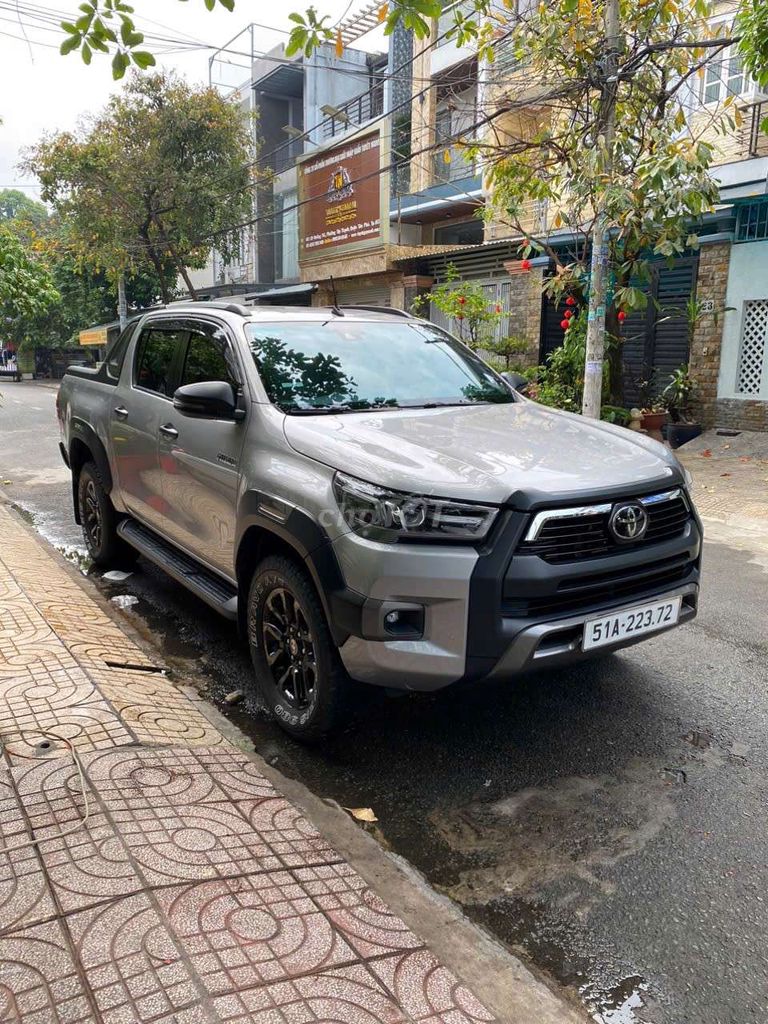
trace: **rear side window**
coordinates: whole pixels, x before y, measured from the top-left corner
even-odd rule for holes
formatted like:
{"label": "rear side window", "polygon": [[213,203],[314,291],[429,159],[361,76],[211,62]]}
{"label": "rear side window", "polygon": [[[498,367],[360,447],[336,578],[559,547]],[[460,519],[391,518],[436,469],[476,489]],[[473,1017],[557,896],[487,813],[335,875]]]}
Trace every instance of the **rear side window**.
{"label": "rear side window", "polygon": [[229,382],[235,389],[238,385],[228,358],[229,354],[225,337],[218,335],[211,335],[199,333],[191,333],[181,380],[181,385],[215,381]]}
{"label": "rear side window", "polygon": [[174,388],[174,382],[172,378],[175,356],[185,338],[186,331],[154,328],[143,331],[138,343],[135,367],[134,382],[137,386],[171,398]]}
{"label": "rear side window", "polygon": [[107,354],[105,362],[106,366],[106,375],[110,381],[118,382],[127,351],[137,325],[132,323],[121,333]]}

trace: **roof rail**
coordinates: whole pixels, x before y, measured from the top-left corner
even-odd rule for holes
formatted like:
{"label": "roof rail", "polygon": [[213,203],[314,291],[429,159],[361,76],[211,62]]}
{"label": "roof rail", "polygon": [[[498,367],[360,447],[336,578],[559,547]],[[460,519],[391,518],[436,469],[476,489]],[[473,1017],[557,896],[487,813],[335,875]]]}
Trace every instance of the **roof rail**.
{"label": "roof rail", "polygon": [[179,299],[167,304],[166,308],[191,305],[216,308],[246,317],[250,317],[254,308],[223,298],[221,299]]}
{"label": "roof rail", "polygon": [[341,304],[339,308],[342,309],[359,310],[373,312],[380,312],[411,319],[416,318],[408,311],[394,307],[359,304]]}

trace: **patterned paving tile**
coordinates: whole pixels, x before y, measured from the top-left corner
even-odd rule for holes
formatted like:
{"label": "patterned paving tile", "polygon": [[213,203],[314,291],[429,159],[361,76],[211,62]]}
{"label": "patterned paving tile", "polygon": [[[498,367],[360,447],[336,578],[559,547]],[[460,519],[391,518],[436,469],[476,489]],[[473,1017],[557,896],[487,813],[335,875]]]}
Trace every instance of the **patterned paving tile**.
{"label": "patterned paving tile", "polygon": [[85,820],[85,798],[76,767],[71,761],[42,761],[22,769],[14,769],[12,775],[30,821],[35,838],[39,840],[38,849],[54,891],[64,912],[85,908],[110,897],[132,893],[143,888],[144,884],[131,863],[127,849],[98,805],[95,794],[89,786],[86,790],[89,815]]}
{"label": "patterned paving tile", "polygon": [[[69,756],[69,750],[63,740],[68,740],[81,755],[89,752],[134,742],[134,737],[121,722],[112,708],[104,700],[95,700],[84,704],[51,712],[43,712],[35,716],[35,721],[22,731],[9,730],[2,737],[6,752],[13,764],[22,764],[29,759],[43,757],[59,758]],[[39,745],[47,741],[50,746],[44,752]]]}
{"label": "patterned paving tile", "polygon": [[[45,877],[35,848],[29,842],[31,838],[19,801],[13,790],[10,773],[0,774],[0,934],[55,915],[56,910],[54,902],[48,890]],[[0,1015],[2,1022],[6,1019]]]}
{"label": "patterned paving tile", "polygon": [[190,746],[195,745],[211,746],[226,743],[224,737],[213,727],[205,716],[162,674],[123,669],[105,668],[99,675],[99,687],[140,741],[148,743],[179,743]]}
{"label": "patterned paving tile", "polygon": [[157,885],[222,877],[279,869],[283,866],[265,838],[255,830],[233,804],[210,804],[200,805],[162,805],[149,808],[117,810],[110,812],[119,832],[149,885]]}
{"label": "patterned paving tile", "polygon": [[220,994],[253,987],[286,978],[320,971],[358,960],[355,954],[287,871],[159,890],[155,896],[209,993]]}
{"label": "patterned paving tile", "polygon": [[370,957],[393,952],[420,948],[423,944],[368,886],[349,864],[340,864],[301,868],[294,871],[294,877],[361,956]]}
{"label": "patterned paving tile", "polygon": [[299,809],[283,798],[254,802],[245,800],[237,805],[247,817],[252,828],[259,833],[279,857],[283,865],[290,868],[337,862],[341,859],[338,854],[303,815]]}
{"label": "patterned paving tile", "polygon": [[124,748],[89,757],[86,772],[108,808],[138,808],[166,802],[190,805],[249,799],[252,803],[278,797],[273,787],[259,772],[255,764],[244,755],[231,748],[192,748],[188,749]]}
{"label": "patterned paving tile", "polygon": [[84,991],[71,958],[62,926],[57,922],[48,922],[25,929],[0,938],[0,1021],[9,1024],[92,1024],[94,1018],[91,1006]]}
{"label": "patterned paving tile", "polygon": [[403,1024],[408,1019],[364,967],[359,965],[220,997],[214,1001],[214,1007],[224,1024]]}
{"label": "patterned paving tile", "polygon": [[422,949],[393,957],[374,961],[368,965],[369,969],[416,1024],[494,1024],[494,1018],[466,987],[460,984],[457,979],[426,950]]}
{"label": "patterned paving tile", "polygon": [[71,915],[67,920],[67,926],[104,1024],[141,1024],[145,1022],[172,1021],[186,1024],[207,1019],[200,1009],[201,994],[189,969],[149,896],[139,894]]}

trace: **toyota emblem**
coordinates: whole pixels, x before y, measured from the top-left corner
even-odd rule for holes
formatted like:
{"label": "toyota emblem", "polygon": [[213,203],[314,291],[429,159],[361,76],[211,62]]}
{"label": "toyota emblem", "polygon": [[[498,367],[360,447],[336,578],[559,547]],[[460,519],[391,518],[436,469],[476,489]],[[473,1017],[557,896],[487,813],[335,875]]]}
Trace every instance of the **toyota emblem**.
{"label": "toyota emblem", "polygon": [[609,521],[609,528],[615,540],[621,543],[637,542],[642,539],[646,532],[648,525],[648,515],[644,507],[640,503],[619,504],[613,509]]}

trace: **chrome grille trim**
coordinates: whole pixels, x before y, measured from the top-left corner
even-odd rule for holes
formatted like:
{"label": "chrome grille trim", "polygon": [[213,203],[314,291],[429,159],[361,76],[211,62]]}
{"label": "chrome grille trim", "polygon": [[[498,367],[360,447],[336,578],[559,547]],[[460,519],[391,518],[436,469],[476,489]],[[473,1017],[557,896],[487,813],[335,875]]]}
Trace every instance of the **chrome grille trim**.
{"label": "chrome grille trim", "polygon": [[524,543],[530,543],[536,541],[547,522],[557,519],[582,518],[610,513],[615,504],[631,501],[635,501],[646,506],[673,500],[680,498],[686,499],[680,487],[671,490],[640,498],[620,498],[615,502],[573,507],[562,509],[548,510],[536,513],[524,538]]}

